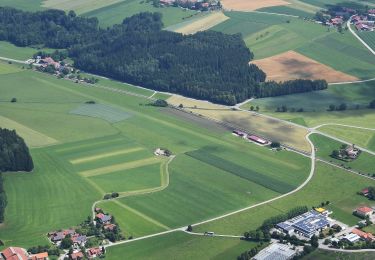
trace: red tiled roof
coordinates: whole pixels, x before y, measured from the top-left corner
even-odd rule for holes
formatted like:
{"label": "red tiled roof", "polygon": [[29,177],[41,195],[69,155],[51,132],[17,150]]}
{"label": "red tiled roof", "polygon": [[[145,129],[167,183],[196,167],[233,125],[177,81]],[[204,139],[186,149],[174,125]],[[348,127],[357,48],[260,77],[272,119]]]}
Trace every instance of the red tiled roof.
{"label": "red tiled roof", "polygon": [[354,228],[352,231],[352,233],[357,235],[364,239],[369,240],[374,240],[375,237],[370,233],[362,232],[364,231]]}
{"label": "red tiled roof", "polygon": [[43,260],[48,258],[48,252],[42,252],[44,253],[35,254],[30,256],[30,259],[33,260]]}
{"label": "red tiled roof", "polygon": [[6,260],[14,260],[12,259],[21,260],[26,260],[28,259],[26,251],[22,248],[16,247],[9,247],[1,252]]}
{"label": "red tiled roof", "polygon": [[360,212],[365,214],[369,213],[373,211],[374,210],[368,207],[360,207],[355,210],[358,212]]}
{"label": "red tiled roof", "polygon": [[70,258],[71,257],[73,259],[83,258],[84,256],[82,252],[78,252],[71,254]]}

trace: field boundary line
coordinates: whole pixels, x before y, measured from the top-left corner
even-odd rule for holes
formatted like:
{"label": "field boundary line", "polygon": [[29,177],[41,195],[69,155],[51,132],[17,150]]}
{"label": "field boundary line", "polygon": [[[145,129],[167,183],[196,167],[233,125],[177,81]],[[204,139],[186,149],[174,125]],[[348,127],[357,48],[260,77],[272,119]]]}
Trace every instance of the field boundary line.
{"label": "field boundary line", "polygon": [[114,172],[122,170],[138,168],[138,167],[143,166],[159,163],[160,162],[159,158],[154,157],[151,157],[143,159],[123,163],[92,169],[79,172],[79,175],[85,177],[92,177],[102,175],[110,174]]}
{"label": "field boundary line", "polygon": [[325,124],[321,124],[317,126],[313,127],[313,129],[317,129],[322,127],[331,125],[334,126],[339,126],[351,128],[355,128],[364,130],[375,131],[375,128],[370,128],[357,126],[344,124],[336,123],[323,123]]}
{"label": "field boundary line", "polygon": [[143,148],[139,147],[133,147],[135,148],[124,149],[112,152],[99,154],[85,157],[80,158],[72,160],[70,160],[70,163],[75,164],[79,164],[94,161],[98,159],[106,158],[109,157],[131,153],[139,151],[144,150]]}

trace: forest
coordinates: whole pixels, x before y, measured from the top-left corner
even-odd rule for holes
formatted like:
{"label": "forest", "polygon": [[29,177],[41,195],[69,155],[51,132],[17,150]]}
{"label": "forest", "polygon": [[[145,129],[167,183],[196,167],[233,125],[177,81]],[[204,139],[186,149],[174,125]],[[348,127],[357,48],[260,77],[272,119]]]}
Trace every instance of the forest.
{"label": "forest", "polygon": [[15,131],[13,130],[4,129],[0,128],[0,172],[15,171],[24,171],[28,172],[32,171],[34,167],[32,158],[30,154],[29,150],[25,143],[23,139],[17,135]]}
{"label": "forest", "polygon": [[326,83],[322,81],[292,81],[284,83],[270,82],[265,83],[266,74],[255,65],[249,63],[253,58],[253,54],[246,46],[240,34],[230,35],[212,31],[199,32],[193,35],[184,35],[177,33],[163,30],[162,18],[160,13],[140,13],[123,20],[122,24],[118,24],[108,28],[100,28],[96,18],[77,17],[73,11],[67,13],[57,10],[50,10],[32,13],[5,7],[0,9],[0,40],[8,41],[20,46],[31,46],[40,45],[51,48],[60,48],[67,49],[69,55],[74,61],[74,66],[79,69],[118,80],[156,90],[180,94],[190,97],[207,100],[217,103],[231,105],[241,102],[251,97],[264,97],[319,90],[326,87]]}

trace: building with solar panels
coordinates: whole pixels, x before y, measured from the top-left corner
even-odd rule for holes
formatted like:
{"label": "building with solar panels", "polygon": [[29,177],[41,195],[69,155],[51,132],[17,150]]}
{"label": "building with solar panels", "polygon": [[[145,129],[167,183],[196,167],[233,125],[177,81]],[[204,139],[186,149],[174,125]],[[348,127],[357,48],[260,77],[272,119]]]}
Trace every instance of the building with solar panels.
{"label": "building with solar panels", "polygon": [[323,230],[331,225],[326,215],[321,214],[314,210],[310,211],[296,217],[283,222],[277,224],[276,227],[284,232],[288,234],[296,233],[304,236],[310,238],[317,233],[322,230]]}

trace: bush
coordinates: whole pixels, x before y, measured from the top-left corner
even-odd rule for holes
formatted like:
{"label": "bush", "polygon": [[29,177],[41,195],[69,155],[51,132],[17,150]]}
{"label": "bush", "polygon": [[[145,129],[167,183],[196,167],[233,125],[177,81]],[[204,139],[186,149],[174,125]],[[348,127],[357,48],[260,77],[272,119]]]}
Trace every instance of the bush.
{"label": "bush", "polygon": [[17,99],[16,98],[12,98],[11,101],[11,103],[16,103],[17,101]]}

